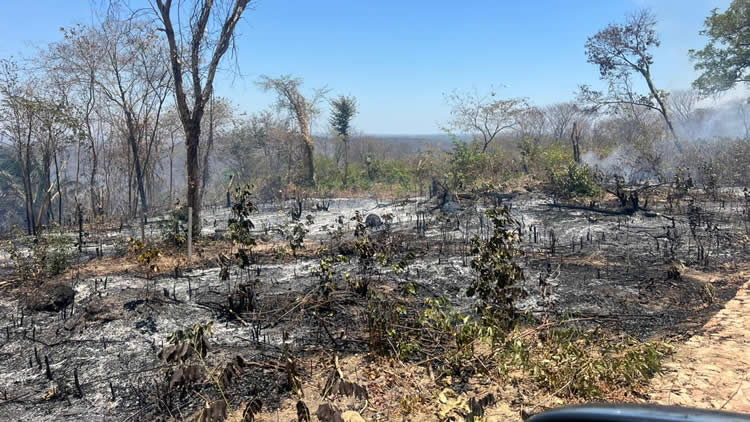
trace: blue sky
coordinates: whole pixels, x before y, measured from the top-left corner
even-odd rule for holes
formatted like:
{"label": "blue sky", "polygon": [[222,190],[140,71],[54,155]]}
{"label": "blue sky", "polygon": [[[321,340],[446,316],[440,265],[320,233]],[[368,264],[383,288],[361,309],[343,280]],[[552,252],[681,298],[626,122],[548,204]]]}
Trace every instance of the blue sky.
{"label": "blue sky", "polygon": [[[657,86],[664,89],[687,88],[696,75],[687,56],[689,48],[701,48],[706,40],[697,34],[712,8],[726,9],[730,0],[544,0],[530,1],[474,0],[456,1],[432,0],[258,0],[254,4],[239,27],[238,58],[241,74],[226,72],[217,83],[217,91],[250,113],[272,104],[270,96],[259,91],[254,83],[260,75],[290,74],[303,78],[308,89],[328,86],[332,95],[345,94],[358,97],[360,113],[354,123],[357,129],[369,133],[422,134],[439,132],[439,125],[449,117],[443,94],[455,89],[487,91],[491,86],[500,87],[499,96],[527,96],[535,105],[572,99],[579,83],[598,84],[598,70],[586,62],[584,44],[587,38],[609,23],[623,21],[625,14],[642,7],[649,7],[659,18],[658,31],[663,45],[655,52],[654,76]],[[74,23],[90,23],[92,18],[88,0],[51,0],[27,1],[5,0],[0,8],[0,56],[30,56],[36,46],[59,39],[59,28]],[[324,115],[318,121],[318,130],[322,129],[325,119]]]}

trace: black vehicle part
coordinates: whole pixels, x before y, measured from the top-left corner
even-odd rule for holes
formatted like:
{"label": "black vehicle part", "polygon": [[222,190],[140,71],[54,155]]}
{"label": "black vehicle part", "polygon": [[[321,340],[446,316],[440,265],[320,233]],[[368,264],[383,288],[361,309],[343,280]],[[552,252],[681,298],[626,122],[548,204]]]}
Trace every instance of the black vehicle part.
{"label": "black vehicle part", "polygon": [[750,421],[750,415],[736,413],[671,406],[641,405],[615,404],[594,404],[587,405],[564,407],[543,412],[527,419],[527,422],[678,422],[745,422]]}

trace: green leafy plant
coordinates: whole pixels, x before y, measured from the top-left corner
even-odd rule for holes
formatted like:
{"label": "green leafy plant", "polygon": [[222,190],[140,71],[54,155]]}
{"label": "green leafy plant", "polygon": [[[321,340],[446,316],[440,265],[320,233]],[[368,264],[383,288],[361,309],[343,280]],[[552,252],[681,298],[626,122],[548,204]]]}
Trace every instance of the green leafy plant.
{"label": "green leafy plant", "polygon": [[236,244],[247,246],[255,246],[255,240],[251,233],[255,227],[249,216],[258,209],[252,201],[254,195],[252,189],[252,185],[246,184],[235,189],[232,207],[232,215],[228,221],[228,234],[230,239]]}
{"label": "green leafy plant", "polygon": [[23,235],[17,227],[14,230],[14,238],[19,240],[9,240],[4,248],[8,251],[10,259],[13,263],[16,272],[22,280],[27,281],[31,280],[40,281],[47,277],[58,275],[65,271],[70,265],[74,250],[74,240],[68,236],[48,234],[32,237]]}
{"label": "green leafy plant", "polygon": [[516,259],[523,253],[518,247],[519,240],[516,228],[519,224],[511,216],[509,210],[505,207],[488,210],[486,214],[493,226],[493,233],[487,241],[476,236],[472,241],[473,252],[475,256],[471,262],[471,267],[477,274],[470,284],[466,292],[468,297],[477,296],[476,311],[484,317],[492,321],[491,325],[509,327],[516,318],[515,301],[525,293],[517,284],[524,279],[524,274]]}
{"label": "green leafy plant", "polygon": [[304,239],[308,232],[308,230],[303,223],[299,222],[293,226],[291,230],[286,233],[286,239],[294,257],[296,258],[298,250],[303,249]]}
{"label": "green leafy plant", "polygon": [[319,285],[325,297],[335,288],[336,275],[336,264],[341,263],[348,262],[348,258],[341,255],[336,255],[334,256],[327,256],[320,259],[318,268],[314,268],[312,272],[313,275],[319,278]]}
{"label": "green leafy plant", "polygon": [[157,247],[148,244],[140,240],[129,238],[128,240],[130,252],[136,256],[137,263],[143,265],[147,270],[147,276],[149,277],[154,273],[158,272],[159,268],[156,262],[162,255],[161,250]]}
{"label": "green leafy plant", "polygon": [[564,169],[550,169],[548,172],[548,185],[550,193],[556,198],[563,199],[600,197],[604,191],[600,183],[600,176],[596,170],[585,164],[582,165],[571,163]]}
{"label": "green leafy plant", "polygon": [[520,369],[530,376],[539,387],[562,397],[590,400],[603,398],[617,390],[631,390],[645,386],[654,375],[661,373],[661,361],[672,349],[661,343],[644,343],[630,337],[612,337],[598,330],[585,330],[576,327],[566,328],[557,327],[536,331],[537,336],[509,338],[509,344],[502,348],[498,348],[497,359],[501,369]]}
{"label": "green leafy plant", "polygon": [[171,244],[176,247],[180,247],[184,245],[187,239],[187,223],[184,217],[184,213],[179,211],[175,211],[170,213],[167,219],[163,221],[159,224],[159,228],[162,242],[166,244]]}
{"label": "green leafy plant", "polygon": [[391,356],[403,360],[418,352],[419,348],[414,337],[417,326],[416,321],[408,321],[410,315],[407,309],[406,303],[393,296],[369,291],[367,299],[367,316],[369,337],[368,342],[371,351],[377,354]]}

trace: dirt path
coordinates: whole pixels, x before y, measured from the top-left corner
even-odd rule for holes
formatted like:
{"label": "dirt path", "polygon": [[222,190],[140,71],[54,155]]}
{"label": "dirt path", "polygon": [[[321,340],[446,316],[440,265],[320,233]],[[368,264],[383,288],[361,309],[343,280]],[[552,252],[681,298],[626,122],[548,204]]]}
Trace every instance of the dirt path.
{"label": "dirt path", "polygon": [[750,280],[738,289],[736,296],[704,326],[702,332],[689,339],[665,365],[665,375],[654,380],[651,401],[655,403],[744,412],[750,412]]}

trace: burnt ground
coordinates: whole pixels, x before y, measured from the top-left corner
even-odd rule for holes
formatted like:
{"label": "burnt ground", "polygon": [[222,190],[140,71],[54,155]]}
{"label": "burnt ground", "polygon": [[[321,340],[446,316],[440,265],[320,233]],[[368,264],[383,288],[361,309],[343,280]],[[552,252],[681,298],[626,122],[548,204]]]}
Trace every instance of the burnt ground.
{"label": "burnt ground", "polygon": [[[223,393],[209,379],[190,391],[165,393],[171,371],[157,356],[172,332],[200,322],[215,321],[205,368],[217,368],[241,355],[246,365],[224,393],[234,410],[252,398],[261,398],[270,421],[285,414],[292,388],[284,368],[287,357],[293,357],[306,388],[315,391],[333,355],[341,356],[343,371],[354,371],[357,380],[366,380],[372,395],[362,414],[368,420],[390,420],[402,409],[397,397],[409,388],[421,391],[438,388],[418,366],[408,367],[368,356],[368,302],[361,288],[353,288],[344,280],[347,273],[376,292],[414,291],[414,302],[429,297],[447,297],[453,305],[468,310],[470,303],[464,292],[471,277],[469,238],[488,235],[488,223],[480,216],[488,203],[466,200],[440,209],[436,204],[410,200],[381,203],[368,200],[334,200],[328,211],[306,211],[302,219],[309,231],[304,250],[295,258],[284,249],[291,222],[283,207],[267,205],[253,218],[260,243],[247,269],[233,268],[228,280],[222,280],[217,254],[230,252],[227,242],[203,240],[196,245],[196,256],[190,265],[180,251],[165,252],[156,271],[148,271],[126,252],[125,237],[138,237],[139,228],[90,230],[89,246],[63,276],[37,285],[8,279],[0,285],[0,419],[49,420],[152,420],[163,417],[185,420]],[[686,200],[670,209],[656,194],[652,211],[619,215],[550,206],[552,200],[543,194],[526,192],[504,201],[519,221],[527,297],[519,304],[522,310],[538,318],[584,318],[591,324],[644,339],[667,339],[678,344],[694,334],[733,297],[743,280],[733,276],[748,255],[744,199],[727,191],[719,201],[701,197],[690,208]],[[351,249],[356,210],[364,214],[393,215],[391,226],[371,230],[372,241],[393,254],[392,262],[363,272]],[[350,262],[335,264],[333,289],[321,289],[321,279],[312,272],[319,266],[323,247],[351,257]],[[226,228],[227,210],[207,212],[204,223],[206,237],[220,237]],[[522,397],[505,387],[495,394],[508,400],[499,405],[516,412],[539,398]],[[396,272],[391,265],[411,252],[414,256],[404,272]],[[73,303],[67,304],[59,285],[72,287]],[[245,307],[235,306],[243,292],[252,292]],[[148,236],[158,237],[155,221],[145,231]],[[329,240],[338,228],[343,235],[342,241]],[[103,257],[93,257],[95,247],[105,252]],[[613,202],[600,206],[615,209]]]}

